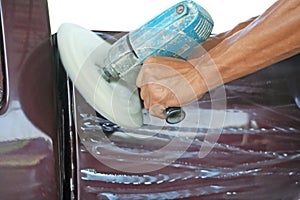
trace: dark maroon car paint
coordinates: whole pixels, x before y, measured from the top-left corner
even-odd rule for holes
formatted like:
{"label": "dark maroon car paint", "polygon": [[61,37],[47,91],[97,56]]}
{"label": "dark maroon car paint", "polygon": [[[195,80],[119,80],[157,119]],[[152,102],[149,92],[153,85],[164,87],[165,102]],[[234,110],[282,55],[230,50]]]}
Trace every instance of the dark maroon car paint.
{"label": "dark maroon car paint", "polygon": [[60,193],[58,155],[58,148],[57,137],[58,132],[57,123],[57,110],[55,93],[55,70],[53,63],[52,47],[50,41],[50,31],[48,11],[46,1],[38,0],[1,0],[1,66],[4,73],[3,98],[0,114],[0,191],[1,199],[59,199]]}

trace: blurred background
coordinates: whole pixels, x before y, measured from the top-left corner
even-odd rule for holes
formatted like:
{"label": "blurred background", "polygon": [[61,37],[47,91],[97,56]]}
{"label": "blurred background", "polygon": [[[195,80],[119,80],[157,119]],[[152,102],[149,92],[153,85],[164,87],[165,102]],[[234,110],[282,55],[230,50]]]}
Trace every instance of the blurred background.
{"label": "blurred background", "polygon": [[[117,31],[130,31],[139,27],[149,20],[153,18],[158,14],[162,12],[166,9],[181,1],[182,0],[127,0],[125,1],[119,0],[48,0],[50,14],[51,28],[52,33],[56,32],[61,23],[74,23],[92,30]],[[219,33],[230,29],[240,22],[262,13],[276,1],[274,0],[209,0],[193,0],[198,3],[210,13],[215,23],[213,33]]]}

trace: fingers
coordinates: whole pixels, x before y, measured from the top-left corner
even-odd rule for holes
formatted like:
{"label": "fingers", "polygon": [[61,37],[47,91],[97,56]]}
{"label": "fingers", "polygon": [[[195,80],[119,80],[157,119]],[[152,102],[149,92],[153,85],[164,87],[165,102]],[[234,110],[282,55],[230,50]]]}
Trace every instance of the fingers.
{"label": "fingers", "polygon": [[178,107],[179,103],[176,97],[172,97],[175,95],[171,92],[165,87],[159,84],[153,84],[155,83],[151,84],[148,84],[141,87],[141,91],[140,95],[144,102],[144,108],[148,110],[149,110],[150,114],[157,117],[161,118],[165,118],[165,114],[164,111],[169,107]]}
{"label": "fingers", "polygon": [[186,68],[187,63],[188,64],[185,60],[177,58],[172,57],[156,56],[150,56],[152,57],[148,57],[144,62],[144,65],[151,64],[155,63],[153,64],[160,65],[166,67],[170,69],[171,68],[175,70],[180,68],[182,69]]}
{"label": "fingers", "polygon": [[144,108],[148,110],[151,115],[157,117],[164,119],[165,118],[164,111],[166,109],[165,106],[163,106],[161,102],[160,95],[163,91],[163,88],[158,88],[160,87],[154,84],[149,84],[151,85],[146,85],[141,87],[141,91],[140,95],[144,102]]}
{"label": "fingers", "polygon": [[154,104],[152,105],[151,105],[149,109],[149,113],[153,116],[160,117],[158,118],[165,119],[166,117],[165,112],[164,112],[166,108],[165,109],[162,105],[158,104]]}
{"label": "fingers", "polygon": [[162,57],[157,56],[153,57],[150,57],[146,59],[138,75],[136,83],[137,87],[141,88],[140,96],[144,101],[144,105],[145,109],[149,109],[151,115],[162,118],[165,118],[164,110],[169,107],[180,107],[187,104],[197,100],[197,95],[194,88],[198,88],[200,83],[199,78],[200,77],[198,73],[195,69],[192,64],[184,60],[171,57]]}
{"label": "fingers", "polygon": [[[144,102],[144,107],[147,109],[149,109],[151,105],[158,104],[162,104],[162,96],[164,95],[164,88],[156,84],[146,84],[141,87],[141,91],[140,95]],[[162,106],[164,105],[160,105]]]}
{"label": "fingers", "polygon": [[138,84],[138,85],[141,89],[140,96],[141,98],[144,102],[144,108],[148,110],[151,115],[157,117],[164,119],[166,118],[164,110],[171,105],[177,106],[179,104],[176,98],[175,97],[176,101],[174,103],[174,97],[173,99],[174,94],[167,88],[167,86],[162,85],[157,82],[153,82],[149,81],[148,83],[145,79],[139,79]]}

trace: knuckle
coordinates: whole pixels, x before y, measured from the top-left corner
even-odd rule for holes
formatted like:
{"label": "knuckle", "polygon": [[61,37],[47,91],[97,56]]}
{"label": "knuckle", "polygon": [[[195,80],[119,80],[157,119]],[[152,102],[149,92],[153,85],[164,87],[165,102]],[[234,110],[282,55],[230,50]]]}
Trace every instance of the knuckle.
{"label": "knuckle", "polygon": [[151,96],[153,101],[154,102],[159,102],[161,98],[161,95],[154,92],[154,94],[153,92]]}
{"label": "knuckle", "polygon": [[157,59],[157,57],[155,56],[149,56],[151,57],[147,57],[144,61],[144,64],[151,63],[155,62]]}

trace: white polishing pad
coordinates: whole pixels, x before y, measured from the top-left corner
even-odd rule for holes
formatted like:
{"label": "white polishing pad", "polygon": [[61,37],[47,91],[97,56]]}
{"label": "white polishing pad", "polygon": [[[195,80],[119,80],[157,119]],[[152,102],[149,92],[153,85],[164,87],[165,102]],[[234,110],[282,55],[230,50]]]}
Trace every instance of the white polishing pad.
{"label": "white polishing pad", "polygon": [[121,126],[128,128],[137,128],[143,125],[143,118],[138,91],[136,87],[131,85],[127,85],[124,81],[113,82],[109,83],[102,78],[99,72],[99,68],[103,66],[104,60],[111,45],[91,31],[77,25],[68,23],[61,25],[57,32],[58,47],[61,59],[65,69],[77,89],[89,104],[98,112],[109,120]]}

